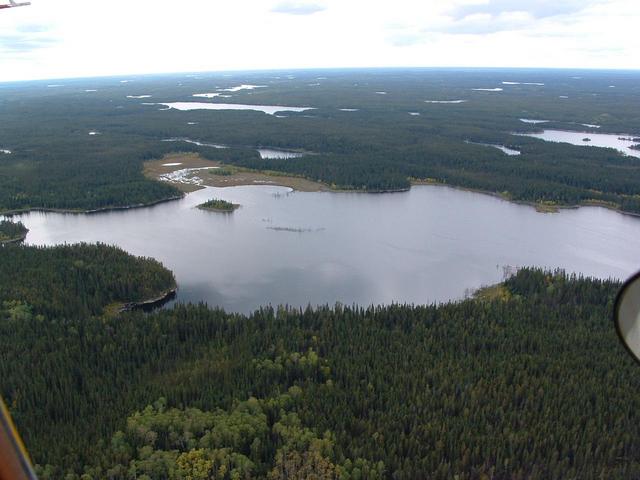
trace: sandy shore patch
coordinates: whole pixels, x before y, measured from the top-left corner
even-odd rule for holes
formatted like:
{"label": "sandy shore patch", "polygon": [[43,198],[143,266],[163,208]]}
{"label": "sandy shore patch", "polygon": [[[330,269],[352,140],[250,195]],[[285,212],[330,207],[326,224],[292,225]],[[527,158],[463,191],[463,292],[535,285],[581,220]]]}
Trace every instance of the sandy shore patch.
{"label": "sandy shore patch", "polygon": [[[265,172],[226,165],[219,162],[207,160],[196,153],[173,153],[156,160],[145,162],[143,172],[147,178],[168,182],[184,192],[190,192],[200,189],[205,186],[222,187],[246,185],[273,185],[289,187],[295,190],[312,192],[330,190],[326,185],[300,177],[285,175],[275,172]],[[216,175],[209,172],[216,169],[225,169],[232,173],[224,175]]]}

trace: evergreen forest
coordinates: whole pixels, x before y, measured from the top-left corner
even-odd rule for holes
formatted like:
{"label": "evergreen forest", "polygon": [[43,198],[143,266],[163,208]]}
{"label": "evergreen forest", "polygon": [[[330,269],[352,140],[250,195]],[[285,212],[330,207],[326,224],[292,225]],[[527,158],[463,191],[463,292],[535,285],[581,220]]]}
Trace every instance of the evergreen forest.
{"label": "evergreen forest", "polygon": [[9,220],[0,220],[0,245],[6,243],[10,243],[18,241],[24,239],[29,230],[20,222],[13,222]]}
{"label": "evergreen forest", "polygon": [[[640,476],[639,377],[637,367],[618,342],[610,317],[618,283],[525,268],[496,288],[494,294],[442,305],[334,306],[300,309],[265,307],[246,317],[202,305],[178,305],[149,314],[138,311],[104,314],[104,306],[116,299],[149,293],[135,290],[139,279],[163,289],[172,277],[155,263],[130,257],[111,247],[79,245],[52,248],[14,247],[0,249],[1,265],[26,266],[2,286],[0,322],[0,388],[38,468],[40,479],[184,479],[303,478],[378,479],[452,478],[469,479],[634,478]],[[91,270],[96,263],[108,268]]]}
{"label": "evergreen forest", "polygon": [[[595,71],[504,69],[384,69],[376,70],[308,70],[286,77],[281,72],[213,73],[191,76],[161,75],[140,77],[123,84],[120,78],[70,79],[53,90],[44,82],[5,83],[0,90],[0,148],[11,153],[0,153],[0,213],[33,209],[84,211],[144,205],[180,196],[173,186],[143,177],[143,162],[176,151],[197,151],[206,157],[247,168],[300,175],[341,190],[384,191],[408,189],[413,182],[435,182],[495,193],[514,201],[559,205],[598,204],[630,212],[640,213],[640,167],[637,160],[613,149],[556,143],[519,135],[549,129],[622,134],[637,138],[640,134],[640,114],[636,107],[640,92],[638,72],[629,71]],[[311,107],[306,112],[281,111],[275,116],[256,111],[204,110],[182,111],[165,107],[163,103],[205,101],[192,95],[244,83],[266,87],[232,93],[228,103]],[[283,148],[310,153],[296,158],[260,158],[257,147]],[[508,155],[489,145],[501,145],[520,151],[521,155]],[[502,89],[494,92],[473,90],[488,86]]]}

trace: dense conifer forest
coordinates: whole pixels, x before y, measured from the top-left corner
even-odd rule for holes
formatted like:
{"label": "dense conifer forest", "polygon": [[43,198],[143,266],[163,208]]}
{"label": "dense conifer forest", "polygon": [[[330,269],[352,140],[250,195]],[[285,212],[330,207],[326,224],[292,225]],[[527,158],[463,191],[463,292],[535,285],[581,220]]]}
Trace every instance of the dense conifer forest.
{"label": "dense conifer forest", "polygon": [[217,199],[213,198],[199,205],[198,204],[198,208],[205,210],[217,211],[222,212],[232,212],[240,206],[221,199]]}
{"label": "dense conifer forest", "polygon": [[[427,180],[497,193],[512,200],[570,205],[595,202],[632,212],[640,212],[640,167],[638,160],[611,149],[570,145],[514,135],[549,128],[629,135],[636,138],[640,132],[640,114],[636,107],[640,94],[638,73],[620,71],[391,69],[387,70],[299,71],[288,78],[280,72],[201,74],[199,78],[175,75],[135,77],[122,84],[118,78],[64,80],[60,88],[48,89],[45,82],[4,83],[0,91],[0,147],[12,153],[0,155],[0,212],[36,208],[86,210],[144,204],[179,195],[172,186],[146,179],[142,174],[142,162],[175,150],[199,151],[205,156],[244,167],[297,174],[343,189],[372,191],[406,189],[413,179]],[[276,116],[254,111],[181,111],[164,107],[158,102],[218,101],[192,97],[196,94],[243,83],[265,85],[254,90],[233,92],[227,103],[304,106],[314,108],[300,113],[282,111]],[[260,159],[256,146],[285,148],[314,153],[289,159]],[[233,148],[224,149],[165,140],[185,138]],[[500,144],[521,151],[521,155],[511,156],[483,144]],[[542,124],[523,123],[521,118],[547,120]],[[503,88],[495,92],[473,90],[488,87]],[[535,82],[541,85],[507,84],[502,82]],[[425,103],[459,100],[463,103]],[[144,99],[131,98],[139,95],[151,95]]]}
{"label": "dense conifer forest", "polygon": [[[618,342],[610,317],[619,283],[525,268],[502,284],[467,300],[439,305],[325,306],[302,309],[266,306],[250,315],[233,314],[202,304],[180,304],[152,313],[122,310],[124,306],[156,298],[176,288],[174,275],[154,259],[133,257],[117,247],[84,244],[43,247],[0,245],[0,388],[43,480],[256,479],[481,479],[640,478],[640,370]],[[40,209],[84,211],[145,205],[182,195],[175,187],[143,177],[143,162],[177,151],[194,152],[223,163],[222,173],[241,168],[296,174],[343,190],[382,191],[405,189],[415,182],[441,183],[496,193],[510,200],[558,205],[594,203],[640,214],[640,160],[609,149],[548,142],[520,135],[548,128],[638,136],[640,132],[640,84],[637,72],[388,69],[380,70],[274,72],[160,76],[66,80],[52,90],[43,81],[0,84],[0,212]],[[184,111],[164,108],[162,102],[215,101],[192,96],[240,84],[264,85],[254,90],[233,92],[229,103],[312,107],[304,112]],[[1,220],[0,244],[25,235],[24,224]],[[307,154],[293,158],[262,158],[257,147],[289,149]],[[487,144],[507,146],[521,153],[512,157]]]}
{"label": "dense conifer forest", "polygon": [[[199,305],[180,305],[151,314],[139,312],[103,315],[103,307],[129,290],[144,285],[165,285],[168,277],[158,265],[130,257],[108,246],[81,246],[49,248],[0,248],[2,310],[0,314],[0,389],[37,464],[40,478],[91,479],[312,478],[369,479],[474,479],[635,478],[640,476],[640,370],[617,341],[610,315],[618,284],[525,268],[504,283],[496,294],[438,306],[393,305],[382,307],[336,306],[304,309],[264,308],[247,317]],[[16,313],[15,302],[31,314]]]}
{"label": "dense conifer forest", "polygon": [[103,245],[78,244],[52,247],[6,246],[0,249],[0,312],[11,318],[79,318],[104,314],[104,307],[120,307],[124,305],[156,298],[177,287],[173,274],[153,259],[133,257],[119,248]]}
{"label": "dense conifer forest", "polygon": [[0,223],[0,245],[17,241],[24,239],[29,230],[20,222],[13,222],[9,220],[2,220]]}

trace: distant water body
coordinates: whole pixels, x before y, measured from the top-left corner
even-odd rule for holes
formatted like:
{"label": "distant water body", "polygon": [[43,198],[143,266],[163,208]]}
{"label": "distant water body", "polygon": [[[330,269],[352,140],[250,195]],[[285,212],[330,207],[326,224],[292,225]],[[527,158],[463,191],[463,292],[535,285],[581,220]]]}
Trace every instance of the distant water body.
{"label": "distant water body", "polygon": [[[629,147],[640,142],[632,140],[638,135],[622,134],[607,134],[587,132],[581,132],[558,130],[545,130],[540,133],[530,133],[521,135],[542,139],[548,141],[569,143],[574,145],[602,147],[615,149],[627,155],[640,158],[640,150],[635,150]],[[583,124],[583,125],[595,128],[599,126]]]}
{"label": "distant water body", "polygon": [[284,106],[262,105],[229,104],[219,103],[188,102],[173,102],[169,103],[158,103],[168,108],[165,110],[174,109],[185,111],[196,110],[251,110],[263,112],[267,114],[273,115],[278,112],[288,111],[297,112],[301,112],[314,109],[310,107],[292,107]]}
{"label": "distant water body", "polygon": [[[340,302],[365,305],[398,302],[425,304],[463,298],[470,290],[503,280],[503,267],[537,266],[564,269],[602,278],[624,278],[640,268],[640,219],[597,207],[585,207],[546,214],[487,195],[438,186],[417,186],[404,193],[380,194],[291,192],[288,188],[268,186],[249,186],[224,188],[207,188],[188,195],[183,199],[146,208],[90,214],[29,213],[18,217],[30,230],[26,243],[39,246],[75,242],[102,242],[119,245],[132,254],[155,257],[175,272],[179,286],[178,301],[205,301],[231,311],[248,312],[268,303],[301,306]],[[215,196],[242,205],[232,215],[203,211],[193,207]]]}

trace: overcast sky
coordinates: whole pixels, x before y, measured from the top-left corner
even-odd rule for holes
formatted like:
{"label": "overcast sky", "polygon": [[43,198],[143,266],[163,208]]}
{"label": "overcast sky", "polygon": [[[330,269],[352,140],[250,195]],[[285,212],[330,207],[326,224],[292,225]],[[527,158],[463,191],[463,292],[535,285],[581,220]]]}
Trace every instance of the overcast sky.
{"label": "overcast sky", "polygon": [[516,67],[640,68],[640,0],[300,0],[217,0],[32,0],[32,6],[0,10],[0,81],[28,79],[168,72],[326,67],[437,66]]}

